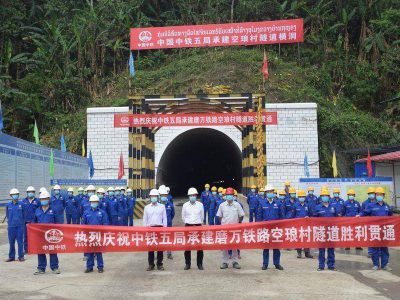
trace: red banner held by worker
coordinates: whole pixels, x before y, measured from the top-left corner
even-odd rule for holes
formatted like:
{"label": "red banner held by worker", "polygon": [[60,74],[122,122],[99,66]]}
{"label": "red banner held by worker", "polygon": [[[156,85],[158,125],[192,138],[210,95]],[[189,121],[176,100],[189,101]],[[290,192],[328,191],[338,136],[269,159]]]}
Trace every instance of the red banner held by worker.
{"label": "red banner held by worker", "polygon": [[[207,114],[203,113],[195,114],[114,114],[114,127],[152,127],[175,126],[213,126],[236,125],[255,125],[257,112],[239,112],[237,113],[217,113]],[[264,125],[277,125],[277,112],[263,112],[262,121]]]}
{"label": "red banner held by worker", "polygon": [[175,48],[200,47],[232,46],[233,45],[249,45],[270,44],[303,42],[304,38],[303,19],[291,19],[289,20],[282,20],[255,22],[216,24],[211,24],[180,26],[136,28],[131,28],[130,35],[130,50],[136,50],[160,49]]}
{"label": "red banner held by worker", "polygon": [[156,251],[209,250],[235,249],[298,248],[327,248],[400,246],[400,217],[342,217],[340,218],[312,218],[290,219],[253,223],[248,223],[229,225],[189,227],[129,227],[53,224],[28,224],[28,254],[49,253],[118,252]]}

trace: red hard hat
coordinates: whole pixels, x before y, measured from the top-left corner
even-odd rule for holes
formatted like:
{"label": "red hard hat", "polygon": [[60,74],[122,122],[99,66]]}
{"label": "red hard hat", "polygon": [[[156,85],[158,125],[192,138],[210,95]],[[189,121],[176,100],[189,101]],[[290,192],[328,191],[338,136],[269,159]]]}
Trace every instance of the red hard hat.
{"label": "red hard hat", "polygon": [[234,189],[230,187],[226,189],[225,194],[226,195],[234,195]]}

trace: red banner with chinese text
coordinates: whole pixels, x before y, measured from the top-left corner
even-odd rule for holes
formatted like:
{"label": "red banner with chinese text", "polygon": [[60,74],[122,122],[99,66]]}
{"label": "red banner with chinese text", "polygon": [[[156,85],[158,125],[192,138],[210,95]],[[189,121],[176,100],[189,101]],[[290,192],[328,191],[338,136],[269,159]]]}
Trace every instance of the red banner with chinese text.
{"label": "red banner with chinese text", "polygon": [[174,48],[201,47],[231,46],[234,45],[247,45],[270,44],[303,42],[304,38],[303,19],[293,19],[289,20],[282,20],[255,22],[216,24],[193,25],[183,26],[155,27],[139,28],[131,28],[130,33],[130,50],[136,50],[161,49]]}
{"label": "red banner with chinese text", "polygon": [[[255,125],[257,112],[239,112],[237,113],[217,113],[207,114],[203,113],[195,114],[114,114],[114,127],[151,127],[174,126],[213,126],[236,125]],[[264,125],[277,125],[277,112],[263,112],[262,121]]]}
{"label": "red banner with chinese text", "polygon": [[211,250],[233,249],[302,248],[327,248],[400,246],[400,217],[343,217],[339,218],[312,218],[290,219],[253,223],[226,225],[190,227],[132,227],[50,224],[28,224],[28,254],[46,253],[121,252],[154,251]]}

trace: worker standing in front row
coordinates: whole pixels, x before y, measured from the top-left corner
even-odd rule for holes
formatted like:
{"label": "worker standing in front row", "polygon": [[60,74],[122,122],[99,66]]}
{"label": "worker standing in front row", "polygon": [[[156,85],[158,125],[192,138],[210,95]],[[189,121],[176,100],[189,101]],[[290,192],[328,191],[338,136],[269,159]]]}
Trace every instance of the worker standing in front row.
{"label": "worker standing in front row", "polygon": [[41,205],[39,199],[35,197],[35,189],[33,186],[29,186],[26,191],[27,193],[27,197],[22,200],[22,202],[24,210],[24,220],[25,224],[24,229],[24,250],[26,254],[28,252],[27,233],[27,224],[34,222],[35,218],[35,212],[37,208]]}
{"label": "worker standing in front row", "polygon": [[[344,202],[342,211],[344,217],[359,217],[361,213],[361,206],[359,202],[355,200],[355,193],[354,189],[349,189],[347,193],[348,198],[349,199]],[[359,247],[355,248],[358,250],[362,250],[363,249]],[[345,250],[350,250],[350,248],[345,248]]]}
{"label": "worker standing in front row", "polygon": [[[107,214],[105,211],[99,208],[99,199],[97,195],[92,195],[89,199],[90,205],[90,209],[86,210],[83,216],[83,220],[82,224],[89,225],[109,225],[109,222]],[[103,257],[101,252],[97,252],[95,253],[87,253],[87,257],[86,268],[85,273],[93,272],[94,262],[95,255],[97,259],[97,266],[99,274],[104,272],[104,264]]]}
{"label": "worker standing in front row", "polygon": [[[41,207],[38,207],[35,212],[35,216],[34,223],[47,224],[56,224],[56,216],[54,212],[50,207],[50,195],[46,190],[40,194]],[[44,274],[47,266],[47,261],[46,254],[38,254],[38,265],[37,270],[33,275],[39,275]],[[59,267],[59,262],[58,257],[56,253],[49,254],[50,268],[53,274],[60,274]]]}
{"label": "worker standing in front row", "polygon": [[[306,194],[304,190],[299,190],[297,194],[298,198],[298,203],[297,201],[294,207],[294,213],[293,218],[307,218],[311,216],[312,216],[312,210],[308,204],[306,202]],[[310,254],[310,250],[309,248],[305,248],[303,249],[299,248],[298,250],[297,248],[297,258],[301,259],[302,257],[302,252],[304,249],[305,258],[311,258],[312,260],[313,256]]]}
{"label": "worker standing in front row", "polygon": [[209,201],[210,193],[209,188],[210,190],[210,186],[207,182],[207,184],[205,184],[205,189],[201,194],[201,200],[200,198],[202,205],[203,203],[204,211],[204,219],[203,221],[205,225],[207,222],[207,218],[209,214]]}

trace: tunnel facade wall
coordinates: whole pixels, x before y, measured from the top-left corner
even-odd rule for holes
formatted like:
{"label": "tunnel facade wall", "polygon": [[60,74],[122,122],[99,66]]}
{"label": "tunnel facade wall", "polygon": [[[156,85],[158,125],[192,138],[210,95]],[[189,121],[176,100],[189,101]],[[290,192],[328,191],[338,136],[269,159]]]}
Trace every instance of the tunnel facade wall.
{"label": "tunnel facade wall", "polygon": [[[318,133],[317,124],[317,105],[313,103],[283,103],[279,104],[266,104],[266,111],[276,111],[278,115],[278,125],[266,126],[266,139],[267,181],[281,188],[284,181],[289,180],[296,185],[299,178],[304,177],[304,157],[306,153],[308,158],[310,177],[319,177]],[[94,179],[113,179],[117,178],[120,152],[124,155],[125,171],[125,180],[128,173],[128,147],[129,143],[128,128],[114,128],[113,117],[114,113],[128,113],[128,107],[105,107],[101,108],[88,108],[87,113],[87,151],[92,150],[93,157],[96,170]],[[170,143],[179,135],[196,127],[163,127],[155,135],[155,168],[156,172],[163,153]],[[216,126],[211,128],[221,131],[234,141],[240,150],[242,145],[240,130],[232,126]]]}

